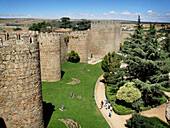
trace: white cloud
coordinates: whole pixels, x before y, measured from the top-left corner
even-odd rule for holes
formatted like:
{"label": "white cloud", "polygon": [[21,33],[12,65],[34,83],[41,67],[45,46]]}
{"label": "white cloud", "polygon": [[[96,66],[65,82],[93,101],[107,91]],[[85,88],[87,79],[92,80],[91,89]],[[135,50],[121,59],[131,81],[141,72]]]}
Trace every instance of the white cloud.
{"label": "white cloud", "polygon": [[111,11],[108,13],[115,14],[117,13],[115,11]]}
{"label": "white cloud", "polygon": [[0,14],[0,18],[36,18],[53,19],[60,19],[62,17],[66,16],[71,18],[72,19],[107,19],[124,20],[132,20],[137,21],[139,14],[141,17],[141,21],[158,22],[170,22],[170,12],[155,12],[151,10],[149,10],[144,13],[132,12],[125,10],[126,11],[118,12],[114,11],[106,12],[102,14],[96,14],[87,12],[83,12],[79,13],[78,12],[70,13],[57,14],[53,16],[51,15],[22,15],[4,14]]}
{"label": "white cloud", "polygon": [[152,13],[152,10],[148,10],[147,13]]}
{"label": "white cloud", "polygon": [[125,15],[129,15],[132,14],[128,11],[125,11],[119,14]]}
{"label": "white cloud", "polygon": [[108,13],[104,13],[103,15],[108,16],[109,14]]}

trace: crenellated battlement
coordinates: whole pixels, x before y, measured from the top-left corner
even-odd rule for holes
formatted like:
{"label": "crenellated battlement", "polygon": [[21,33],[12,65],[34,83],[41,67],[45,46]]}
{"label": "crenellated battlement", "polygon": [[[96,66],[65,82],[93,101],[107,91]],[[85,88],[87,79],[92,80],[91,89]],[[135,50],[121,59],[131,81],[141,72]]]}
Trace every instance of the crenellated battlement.
{"label": "crenellated battlement", "polygon": [[69,34],[69,38],[72,39],[81,39],[79,40],[83,39],[86,39],[88,37],[89,31],[89,30],[85,31],[74,31],[70,33]]}
{"label": "crenellated battlement", "polygon": [[32,45],[36,43],[38,38],[37,39],[38,33],[39,32],[31,31],[26,31],[28,32],[24,31],[20,31],[18,32],[11,32],[1,33],[0,36],[0,45],[12,45],[10,44],[15,45],[20,45],[18,44],[23,45],[21,44],[25,45],[29,45],[28,44]]}
{"label": "crenellated battlement", "polygon": [[119,23],[118,21],[93,21],[92,20],[91,25],[111,25]]}
{"label": "crenellated battlement", "polygon": [[93,21],[91,24],[91,30],[93,31],[94,29],[94,31],[98,30],[101,31],[99,30],[107,31],[108,29],[108,32],[116,32],[117,30],[116,29],[121,27],[121,24],[119,22],[115,21]]}
{"label": "crenellated battlement", "polygon": [[45,32],[47,33],[40,33],[39,36],[39,40],[59,40],[61,35],[57,33],[51,32],[53,33],[49,33]]}

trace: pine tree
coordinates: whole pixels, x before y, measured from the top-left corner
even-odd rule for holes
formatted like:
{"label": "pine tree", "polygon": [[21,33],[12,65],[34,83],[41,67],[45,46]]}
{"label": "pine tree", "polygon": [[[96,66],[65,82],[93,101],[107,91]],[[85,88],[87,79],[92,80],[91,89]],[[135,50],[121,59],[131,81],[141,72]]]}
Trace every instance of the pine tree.
{"label": "pine tree", "polygon": [[145,102],[145,105],[152,104],[159,102],[160,102],[158,99],[163,96],[160,90],[160,86],[166,86],[166,88],[168,84],[168,80],[167,73],[169,72],[162,67],[166,64],[165,63],[164,61],[167,56],[167,55],[164,51],[160,49],[160,45],[158,41],[159,35],[158,37],[157,32],[155,28],[155,25],[150,25],[150,27],[149,31],[145,34],[144,34],[142,25],[140,25],[140,16],[138,19],[138,23],[137,28],[134,33],[125,43],[123,47],[121,48],[121,52],[127,55],[125,59],[125,63],[129,64],[128,65],[126,69],[126,76],[132,81],[134,81],[142,93],[142,97]]}
{"label": "pine tree", "polygon": [[101,69],[102,68],[104,72],[111,72],[113,68],[121,67],[120,66],[120,59],[119,61],[118,57],[114,51],[111,55],[110,51],[107,55],[106,54],[102,61],[101,65]]}
{"label": "pine tree", "polygon": [[[150,25],[150,28],[147,33],[144,33],[143,28],[143,27],[140,22],[140,17],[139,15],[138,20],[137,28],[134,32],[124,43],[124,44],[121,48],[120,52],[126,56],[123,61],[127,64],[127,67],[120,69],[119,67],[115,68],[110,68],[109,72],[104,74],[105,82],[113,87],[113,90],[115,94],[118,90],[124,83],[129,82],[134,82],[136,87],[141,91],[142,95],[141,99],[140,100],[145,103],[141,103],[146,106],[148,105],[153,106],[159,105],[165,101],[165,99],[162,99],[163,94],[161,90],[160,89],[161,86],[168,87],[168,72],[170,72],[170,70],[168,70],[167,65],[169,61],[167,61],[168,54],[167,54],[162,50],[158,41],[159,35],[157,35],[157,32],[155,28],[155,25]],[[106,62],[110,63],[109,62],[107,58],[103,58],[107,60]],[[104,67],[110,66],[107,64]]]}

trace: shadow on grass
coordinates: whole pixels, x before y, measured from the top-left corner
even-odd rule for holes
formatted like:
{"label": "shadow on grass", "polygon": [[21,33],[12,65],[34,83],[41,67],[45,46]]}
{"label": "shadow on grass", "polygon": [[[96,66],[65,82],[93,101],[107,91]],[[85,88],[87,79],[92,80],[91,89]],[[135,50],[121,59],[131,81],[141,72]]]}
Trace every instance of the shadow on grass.
{"label": "shadow on grass", "polygon": [[55,106],[53,105],[51,104],[53,103],[49,103],[43,102],[43,112],[44,124],[44,128],[47,128],[49,122],[53,113],[53,111],[56,111],[54,110]]}
{"label": "shadow on grass", "polygon": [[65,72],[61,70],[61,79],[62,79],[65,73]]}
{"label": "shadow on grass", "polygon": [[3,118],[0,117],[0,127],[3,128],[7,128]]}

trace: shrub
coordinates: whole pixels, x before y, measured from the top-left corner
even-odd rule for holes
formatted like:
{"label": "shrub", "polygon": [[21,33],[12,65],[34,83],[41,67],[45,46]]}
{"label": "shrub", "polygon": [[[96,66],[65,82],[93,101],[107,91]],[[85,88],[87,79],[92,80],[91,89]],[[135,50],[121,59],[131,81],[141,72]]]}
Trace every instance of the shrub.
{"label": "shrub", "polygon": [[78,63],[80,60],[80,55],[79,57],[78,53],[76,53],[73,49],[71,52],[67,54],[68,58],[68,61],[75,63]]}
{"label": "shrub", "polygon": [[131,118],[128,120],[126,120],[126,127],[131,128],[165,128],[169,127],[169,125],[163,121],[156,117],[149,117],[151,118],[143,116],[139,114],[133,114]]}
{"label": "shrub", "polygon": [[145,111],[151,109],[151,106],[147,106],[149,107],[140,107],[140,110]]}
{"label": "shrub", "polygon": [[14,31],[21,30],[23,29],[20,28],[13,28]]}
{"label": "shrub", "polygon": [[125,84],[123,85],[125,86],[120,87],[120,88],[117,93],[116,96],[118,100],[123,100],[127,103],[132,103],[140,98],[141,98],[141,93],[138,88],[136,88],[134,87],[134,83],[133,82],[129,82]]}
{"label": "shrub", "polygon": [[124,107],[125,106],[115,104],[114,106],[113,104],[113,108],[116,114],[120,115],[124,115],[131,114],[133,112],[132,109]]}

